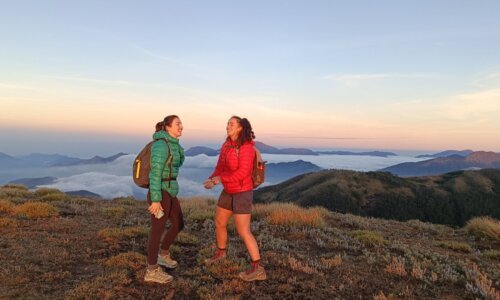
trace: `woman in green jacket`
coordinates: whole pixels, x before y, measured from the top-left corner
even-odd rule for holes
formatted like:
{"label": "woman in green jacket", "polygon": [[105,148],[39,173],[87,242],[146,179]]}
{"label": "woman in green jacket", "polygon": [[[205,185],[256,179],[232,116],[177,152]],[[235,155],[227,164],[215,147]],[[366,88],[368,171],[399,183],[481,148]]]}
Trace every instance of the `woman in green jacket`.
{"label": "woman in green jacket", "polygon": [[[184,151],[179,142],[179,138],[182,134],[183,127],[180,118],[175,115],[169,115],[161,122],[156,127],[156,131],[152,137],[156,140],[153,144],[151,150],[151,155],[149,179],[150,184],[147,199],[149,206],[148,210],[151,214],[151,222],[152,226],[150,231],[148,243],[148,264],[144,280],[149,282],[166,283],[173,281],[172,276],[163,271],[159,265],[169,268],[173,268],[177,267],[177,262],[170,257],[169,248],[177,235],[184,227],[183,217],[180,205],[177,196],[179,188],[177,180],[179,169],[182,165],[184,161]],[[161,243],[161,238],[164,231],[167,220],[170,220],[171,226],[167,232]]]}

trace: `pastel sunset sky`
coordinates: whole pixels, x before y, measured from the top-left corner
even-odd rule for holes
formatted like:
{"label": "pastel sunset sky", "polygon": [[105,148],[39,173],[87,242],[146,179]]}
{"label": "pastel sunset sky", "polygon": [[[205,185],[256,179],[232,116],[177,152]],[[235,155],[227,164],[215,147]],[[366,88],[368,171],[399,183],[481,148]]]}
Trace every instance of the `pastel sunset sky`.
{"label": "pastel sunset sky", "polygon": [[36,152],[81,155],[109,155],[119,151],[136,153],[151,136],[155,123],[171,112],[180,115],[185,128],[182,142],[186,147],[196,145],[217,146],[224,138],[226,121],[233,114],[249,117],[259,141],[281,147],[442,150],[449,149],[500,150],[500,1],[290,1],[50,1],[4,1],[0,8],[0,152],[16,155]]}

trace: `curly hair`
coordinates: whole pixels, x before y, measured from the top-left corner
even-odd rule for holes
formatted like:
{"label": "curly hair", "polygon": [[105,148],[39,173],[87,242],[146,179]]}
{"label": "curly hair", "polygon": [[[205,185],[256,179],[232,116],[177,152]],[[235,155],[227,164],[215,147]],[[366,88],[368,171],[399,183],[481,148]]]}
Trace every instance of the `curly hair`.
{"label": "curly hair", "polygon": [[232,116],[231,119],[233,118],[236,119],[242,128],[237,139],[237,143],[239,147],[240,146],[247,142],[249,142],[255,139],[255,135],[253,131],[252,127],[248,119],[239,117],[240,116]]}

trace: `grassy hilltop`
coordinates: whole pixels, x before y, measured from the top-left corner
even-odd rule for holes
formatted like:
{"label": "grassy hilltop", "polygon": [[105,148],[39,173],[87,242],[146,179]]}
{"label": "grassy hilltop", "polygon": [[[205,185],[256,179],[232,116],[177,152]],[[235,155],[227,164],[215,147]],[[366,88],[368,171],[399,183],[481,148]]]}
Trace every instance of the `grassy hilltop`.
{"label": "grassy hilltop", "polygon": [[181,203],[187,227],[179,236],[171,250],[173,257],[179,261],[179,267],[170,273],[175,277],[172,285],[145,284],[143,280],[149,220],[145,202],[129,198],[114,199],[109,201],[70,196],[53,189],[42,189],[32,192],[22,186],[6,185],[0,189],[0,299],[285,299],[500,299],[500,224],[496,219],[474,218],[463,228],[453,228],[414,220],[403,222],[369,218],[331,212],[323,208],[304,208],[286,203],[256,204],[253,214],[252,229],[261,248],[263,261],[268,273],[268,281],[245,284],[235,276],[247,266],[247,254],[232,225],[229,228],[229,259],[222,264],[205,268],[200,262],[213,253],[215,200],[200,198],[183,199]]}
{"label": "grassy hilltop", "polygon": [[500,220],[500,169],[484,169],[475,171],[459,171],[440,175],[404,178],[396,176],[386,172],[360,172],[345,170],[328,170],[300,175],[277,185],[261,188],[255,191],[255,201],[263,203],[274,202],[293,202],[304,207],[321,206],[335,211],[373,217],[392,219],[403,221],[414,219],[418,219],[422,221],[457,226],[463,226],[470,219],[476,216],[491,216]]}

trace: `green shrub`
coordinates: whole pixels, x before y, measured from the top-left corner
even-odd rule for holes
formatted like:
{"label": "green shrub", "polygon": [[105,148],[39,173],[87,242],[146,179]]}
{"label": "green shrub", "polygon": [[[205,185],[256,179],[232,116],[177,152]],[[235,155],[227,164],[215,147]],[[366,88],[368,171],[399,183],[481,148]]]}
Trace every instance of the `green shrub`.
{"label": "green shrub", "polygon": [[488,250],[484,252],[484,256],[488,258],[493,259],[500,260],[500,250]]}
{"label": "green shrub", "polygon": [[468,253],[472,252],[472,249],[470,245],[466,243],[462,242],[448,241],[443,241],[438,243],[437,242],[437,246],[444,248],[453,250],[461,252]]}
{"label": "green shrub", "polygon": [[377,232],[366,230],[356,230],[351,232],[348,234],[361,242],[366,245],[371,246],[383,245],[387,244],[387,242],[381,234]]}

